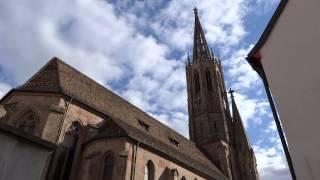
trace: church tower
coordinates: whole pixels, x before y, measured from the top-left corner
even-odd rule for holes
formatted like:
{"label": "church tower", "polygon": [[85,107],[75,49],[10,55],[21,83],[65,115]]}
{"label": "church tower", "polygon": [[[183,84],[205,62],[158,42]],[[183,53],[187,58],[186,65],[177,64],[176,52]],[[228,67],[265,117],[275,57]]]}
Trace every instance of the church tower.
{"label": "church tower", "polygon": [[230,144],[233,140],[232,133],[228,131],[232,128],[232,122],[230,116],[226,91],[221,64],[220,60],[211,52],[209,50],[199,19],[197,12],[194,8],[195,18],[193,54],[192,62],[188,57],[186,68],[188,99],[189,123],[189,131],[190,137],[204,153],[226,176],[232,179],[232,170],[231,163]]}

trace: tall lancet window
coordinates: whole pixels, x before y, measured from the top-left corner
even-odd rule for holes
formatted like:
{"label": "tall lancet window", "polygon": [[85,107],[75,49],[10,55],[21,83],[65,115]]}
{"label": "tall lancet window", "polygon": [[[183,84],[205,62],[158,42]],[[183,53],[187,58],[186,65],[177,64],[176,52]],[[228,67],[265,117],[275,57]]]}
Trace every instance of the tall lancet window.
{"label": "tall lancet window", "polygon": [[110,155],[109,155],[104,158],[103,169],[103,180],[112,180],[113,172],[113,157]]}
{"label": "tall lancet window", "polygon": [[211,75],[209,70],[206,70],[206,76],[207,86],[208,90],[212,90],[212,86]]}
{"label": "tall lancet window", "polygon": [[195,92],[198,93],[199,93],[200,89],[199,75],[197,71],[194,72],[195,86]]}
{"label": "tall lancet window", "polygon": [[144,180],[154,180],[155,170],[154,166],[152,162],[152,161],[149,160],[145,167],[144,172]]}
{"label": "tall lancet window", "polygon": [[33,134],[36,128],[37,122],[38,117],[37,116],[34,111],[29,110],[19,119],[18,120],[16,127],[28,133]]}

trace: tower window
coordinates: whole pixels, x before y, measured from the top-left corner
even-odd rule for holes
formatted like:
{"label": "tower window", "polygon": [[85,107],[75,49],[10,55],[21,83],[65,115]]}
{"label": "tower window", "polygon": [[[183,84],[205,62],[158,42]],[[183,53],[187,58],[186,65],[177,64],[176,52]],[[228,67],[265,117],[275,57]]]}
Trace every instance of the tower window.
{"label": "tower window", "polygon": [[199,93],[200,89],[199,75],[197,71],[196,70],[194,74],[195,82],[195,92],[198,93]]}
{"label": "tower window", "polygon": [[206,70],[206,76],[207,86],[208,90],[212,90],[212,85],[210,71],[208,70]]}

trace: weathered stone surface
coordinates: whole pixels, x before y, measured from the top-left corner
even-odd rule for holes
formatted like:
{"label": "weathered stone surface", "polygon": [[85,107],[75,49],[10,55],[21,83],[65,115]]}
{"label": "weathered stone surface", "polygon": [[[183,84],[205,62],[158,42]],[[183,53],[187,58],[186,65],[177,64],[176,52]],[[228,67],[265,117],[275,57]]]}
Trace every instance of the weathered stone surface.
{"label": "weathered stone surface", "polygon": [[0,105],[0,119],[4,117],[6,115],[6,111],[2,105]]}

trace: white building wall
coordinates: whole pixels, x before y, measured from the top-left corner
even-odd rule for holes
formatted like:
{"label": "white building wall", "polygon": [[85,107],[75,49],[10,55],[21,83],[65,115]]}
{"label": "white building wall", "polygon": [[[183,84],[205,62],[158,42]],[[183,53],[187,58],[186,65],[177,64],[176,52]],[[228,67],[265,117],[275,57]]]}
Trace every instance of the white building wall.
{"label": "white building wall", "polygon": [[297,178],[303,180],[320,180],[320,118],[319,114],[320,110],[320,60],[319,56],[320,52],[320,0],[289,0],[270,36],[261,50],[262,61],[277,107],[287,138]]}

